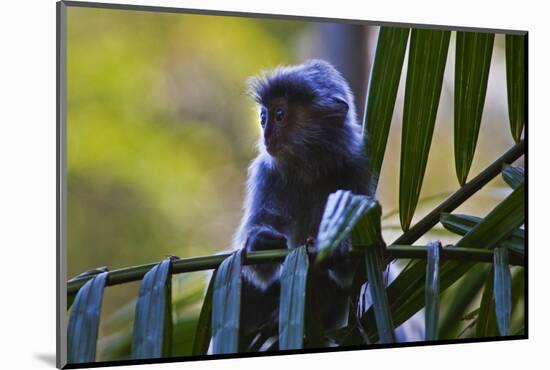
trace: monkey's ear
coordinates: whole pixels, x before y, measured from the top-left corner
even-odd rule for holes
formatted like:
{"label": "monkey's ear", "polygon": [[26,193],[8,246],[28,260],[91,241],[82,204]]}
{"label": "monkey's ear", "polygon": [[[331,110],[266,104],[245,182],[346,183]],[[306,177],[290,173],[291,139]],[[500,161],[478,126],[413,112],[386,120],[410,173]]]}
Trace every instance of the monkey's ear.
{"label": "monkey's ear", "polygon": [[341,117],[346,117],[347,114],[349,110],[349,106],[345,98],[340,95],[332,95],[331,98],[334,104],[334,108],[339,113],[337,114],[343,116]]}

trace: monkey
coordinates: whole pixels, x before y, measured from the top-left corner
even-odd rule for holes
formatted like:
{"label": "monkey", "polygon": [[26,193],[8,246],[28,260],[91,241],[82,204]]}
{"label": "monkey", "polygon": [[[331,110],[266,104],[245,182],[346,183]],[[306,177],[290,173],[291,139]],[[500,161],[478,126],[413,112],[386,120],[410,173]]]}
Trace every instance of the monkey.
{"label": "monkey", "polygon": [[[299,65],[278,67],[271,71],[249,79],[249,93],[259,109],[259,120],[262,134],[257,144],[258,154],[249,167],[243,218],[233,241],[234,249],[243,248],[248,252],[276,249],[294,248],[309,243],[316,247],[315,240],[328,195],[340,189],[349,190],[354,193],[369,195],[369,167],[361,127],[357,120],[353,94],[343,76],[328,62],[321,60],[309,60]],[[241,339],[240,350],[246,350],[263,329],[263,336],[276,335],[278,310],[280,262],[242,266]],[[328,262],[315,272],[314,283],[319,293],[319,316],[325,329],[335,329],[346,320],[348,309],[348,296],[353,276],[354,265],[349,256],[351,242],[348,238],[342,242]]]}

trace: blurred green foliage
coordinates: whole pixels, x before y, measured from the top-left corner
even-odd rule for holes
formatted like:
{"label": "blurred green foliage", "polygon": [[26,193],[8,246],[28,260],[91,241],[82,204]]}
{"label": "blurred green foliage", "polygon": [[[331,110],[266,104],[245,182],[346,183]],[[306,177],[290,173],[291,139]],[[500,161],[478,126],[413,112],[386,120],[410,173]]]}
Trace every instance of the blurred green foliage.
{"label": "blurred green foliage", "polygon": [[[233,233],[240,219],[247,165],[254,154],[259,129],[254,106],[246,94],[246,78],[279,64],[295,62],[294,44],[302,31],[308,27],[307,22],[259,20],[243,18],[68,7],[67,95],[68,99],[67,142],[68,174],[68,278],[95,267],[106,265],[111,269],[161,260],[167,255],[185,257],[211,254],[229,247]],[[138,287],[131,284],[107,289],[102,318],[109,318],[119,307],[126,307],[125,326],[133,317],[133,301]],[[101,348],[120,346],[120,352],[112,351],[111,357],[124,356],[128,343],[113,341],[124,332],[111,318],[102,321],[103,344],[100,348],[99,359],[106,357]],[[175,317],[180,310],[177,288],[185,279],[192,279],[193,284],[187,285],[200,305],[204,280],[189,276],[174,277]],[[184,319],[176,321],[175,330],[193,326],[199,311],[185,305]],[[180,342],[180,354],[187,352]]]}
{"label": "blurred green foliage", "polygon": [[277,64],[293,62],[288,40],[306,25],[299,22],[263,21],[251,19],[128,11],[69,8],[68,41],[68,182],[69,277],[100,264],[113,268],[155,261],[167,254],[176,254],[181,257],[208,254],[227,247],[240,217],[245,169],[253,153],[258,130],[253,105],[245,95],[245,77]]}

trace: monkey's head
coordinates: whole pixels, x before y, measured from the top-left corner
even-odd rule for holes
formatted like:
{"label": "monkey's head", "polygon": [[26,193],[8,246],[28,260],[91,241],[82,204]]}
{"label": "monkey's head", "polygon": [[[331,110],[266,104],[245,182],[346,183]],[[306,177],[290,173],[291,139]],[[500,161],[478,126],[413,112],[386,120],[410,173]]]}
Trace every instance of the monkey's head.
{"label": "monkey's head", "polygon": [[338,71],[330,63],[320,60],[310,60],[301,65],[277,68],[271,72],[249,79],[250,93],[259,106],[259,119],[263,134],[259,146],[278,162],[312,166],[341,151],[343,145],[353,145],[357,128],[353,96],[347,83]]}

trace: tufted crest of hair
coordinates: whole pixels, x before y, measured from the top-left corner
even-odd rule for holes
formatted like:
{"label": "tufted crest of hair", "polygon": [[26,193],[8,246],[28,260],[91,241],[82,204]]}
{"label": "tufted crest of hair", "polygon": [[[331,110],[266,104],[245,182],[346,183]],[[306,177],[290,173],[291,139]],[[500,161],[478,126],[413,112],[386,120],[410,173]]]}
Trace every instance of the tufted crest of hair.
{"label": "tufted crest of hair", "polygon": [[[363,156],[363,143],[360,126],[357,122],[354,99],[347,82],[331,64],[322,60],[310,60],[296,66],[283,66],[248,80],[249,94],[260,106],[267,107],[274,99],[285,98],[289,105],[297,111],[285,136],[285,154],[272,160],[288,168],[294,167],[307,176],[313,176],[330,170],[341,161]],[[263,148],[261,140],[259,146],[261,152]]]}

